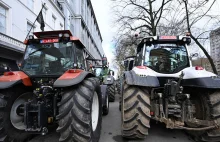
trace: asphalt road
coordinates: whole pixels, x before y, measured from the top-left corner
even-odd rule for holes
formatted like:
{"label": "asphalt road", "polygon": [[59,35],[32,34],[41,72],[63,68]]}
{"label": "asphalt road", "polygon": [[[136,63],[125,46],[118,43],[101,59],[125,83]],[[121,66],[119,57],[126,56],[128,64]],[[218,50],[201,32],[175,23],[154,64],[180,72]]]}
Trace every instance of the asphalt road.
{"label": "asphalt road", "polygon": [[[102,130],[101,139],[100,137],[100,142],[193,142],[190,137],[186,135],[183,131],[179,130],[176,130],[166,129],[164,125],[159,123],[160,124],[156,124],[156,122],[151,122],[151,128],[149,131],[149,136],[144,140],[131,140],[133,141],[124,140],[121,136],[121,132],[120,127],[121,123],[120,112],[118,108],[118,96],[115,103],[110,103],[110,111],[108,115],[103,117]],[[45,136],[39,136],[30,141],[31,142],[58,142],[59,136],[60,135],[55,132]]]}

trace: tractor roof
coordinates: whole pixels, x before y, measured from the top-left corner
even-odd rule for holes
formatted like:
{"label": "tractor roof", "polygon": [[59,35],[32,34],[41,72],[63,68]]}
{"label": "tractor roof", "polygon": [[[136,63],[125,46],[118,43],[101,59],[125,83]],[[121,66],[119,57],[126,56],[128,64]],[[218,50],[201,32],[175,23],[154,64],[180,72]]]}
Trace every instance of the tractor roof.
{"label": "tractor roof", "polygon": [[[69,34],[70,36],[70,40],[74,42],[74,43],[79,45],[80,47],[85,48],[85,45],[81,42],[79,38],[72,36],[72,33],[68,30],[59,30],[55,31],[51,31],[39,32],[34,32],[34,34],[37,38],[42,39],[50,40],[51,39],[57,39],[59,38],[59,34]],[[24,43],[27,44],[27,40],[25,40]]]}
{"label": "tractor roof", "polygon": [[38,38],[58,38],[59,36],[59,34],[66,34],[66,33],[70,35],[71,37],[72,35],[72,33],[68,30],[59,30],[55,31],[51,31],[39,32],[34,32],[34,35]]}
{"label": "tractor roof", "polygon": [[165,44],[169,43],[168,44],[172,43],[185,44],[190,44],[191,42],[191,38],[188,36],[149,36],[144,38],[143,38],[139,44],[138,47],[144,46],[143,45],[144,43],[153,44]]}

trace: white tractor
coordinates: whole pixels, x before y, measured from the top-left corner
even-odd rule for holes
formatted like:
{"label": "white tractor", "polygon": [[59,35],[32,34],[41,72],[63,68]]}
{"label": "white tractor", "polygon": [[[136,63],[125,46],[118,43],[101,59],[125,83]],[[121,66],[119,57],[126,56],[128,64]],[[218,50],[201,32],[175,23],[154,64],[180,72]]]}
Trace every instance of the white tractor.
{"label": "white tractor", "polygon": [[122,86],[121,97],[122,130],[122,137],[134,139],[135,138],[144,139],[148,134],[148,130],[150,127],[150,120],[153,119],[159,122],[165,123],[167,129],[180,129],[188,131],[197,141],[220,141],[220,80],[219,76],[207,71],[203,68],[198,66],[192,68],[191,57],[189,53],[188,46],[191,42],[190,38],[186,36],[155,36],[149,37],[143,39],[137,48],[137,55],[135,59],[128,62],[124,66],[128,66],[129,70],[124,72],[123,78],[121,82]]}

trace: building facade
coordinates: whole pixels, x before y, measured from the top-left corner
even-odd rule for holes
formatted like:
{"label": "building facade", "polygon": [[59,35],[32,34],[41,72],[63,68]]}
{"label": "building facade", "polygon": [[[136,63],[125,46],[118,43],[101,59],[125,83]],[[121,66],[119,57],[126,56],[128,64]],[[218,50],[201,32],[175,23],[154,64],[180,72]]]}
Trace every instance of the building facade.
{"label": "building facade", "polygon": [[64,11],[63,11],[66,18],[65,19],[65,25],[66,29],[70,29],[73,35],[79,38],[89,52],[93,58],[100,59],[104,54],[104,52],[102,46],[102,38],[101,34],[92,5],[91,1],[89,0],[55,0],[62,5]]}
{"label": "building facade", "polygon": [[[74,36],[80,39],[85,46],[88,54],[93,58],[100,59],[104,54],[102,47],[102,38],[91,2],[90,0],[0,0],[0,67],[2,66],[3,62],[8,64],[12,62],[18,61],[22,59],[25,48],[23,42],[31,28],[43,5],[45,2],[45,7],[43,8],[42,13],[44,18],[45,26],[44,31],[59,30],[70,30]],[[40,31],[40,24],[36,21],[30,33]]]}
{"label": "building facade", "polygon": [[18,61],[22,59],[24,51],[26,46],[23,43],[26,37],[32,26],[31,34],[36,31],[40,31],[40,25],[37,21],[33,26],[33,24],[41,9],[43,4],[45,3],[45,8],[43,9],[43,13],[45,24],[45,30],[55,30],[60,29],[58,30],[64,29],[65,20],[65,16],[61,9],[53,0],[1,0],[0,3],[0,67],[5,66],[10,66],[13,70],[15,67],[11,64],[15,65],[17,60]]}
{"label": "building facade", "polygon": [[219,28],[215,30],[210,33],[210,48],[211,56],[214,62],[216,68],[218,72],[219,75],[220,73],[220,28]]}

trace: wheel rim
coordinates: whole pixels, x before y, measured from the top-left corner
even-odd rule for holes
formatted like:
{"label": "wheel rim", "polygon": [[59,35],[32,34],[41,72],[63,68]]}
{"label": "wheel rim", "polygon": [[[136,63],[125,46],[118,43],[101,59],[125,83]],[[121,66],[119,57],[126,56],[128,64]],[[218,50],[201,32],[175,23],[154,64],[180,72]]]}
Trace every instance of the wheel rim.
{"label": "wheel rim", "polygon": [[95,131],[97,127],[99,116],[99,101],[97,93],[95,92],[93,96],[92,109],[92,114],[91,112],[92,120],[92,127],[93,131]]}
{"label": "wheel rim", "polygon": [[18,110],[20,106],[21,108],[22,104],[23,106],[25,102],[29,102],[27,101],[32,98],[32,93],[27,93],[23,94],[16,99],[13,104],[10,112],[10,119],[12,124],[16,129],[23,130],[25,129],[24,118],[24,116],[22,116],[18,115]]}

